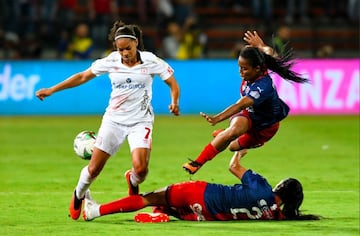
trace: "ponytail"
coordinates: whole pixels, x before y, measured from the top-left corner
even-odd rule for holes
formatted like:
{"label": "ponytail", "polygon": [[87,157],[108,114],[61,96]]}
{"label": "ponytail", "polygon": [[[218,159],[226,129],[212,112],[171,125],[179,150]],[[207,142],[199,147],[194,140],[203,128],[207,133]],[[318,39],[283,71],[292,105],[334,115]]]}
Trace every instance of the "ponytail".
{"label": "ponytail", "polygon": [[137,48],[141,51],[143,51],[144,50],[143,35],[142,31],[138,25],[130,25],[132,28],[134,32],[136,37],[138,40],[138,44]]}
{"label": "ponytail", "polygon": [[288,178],[281,181],[274,189],[274,191],[281,200],[283,204],[282,212],[286,220],[318,220],[321,218],[316,215],[304,215],[300,214],[300,210],[299,209],[302,203],[304,197],[303,193],[303,189],[301,183],[297,180],[292,178]]}
{"label": "ponytail", "polygon": [[247,60],[252,67],[260,66],[261,70],[265,71],[265,70],[269,69],[276,73],[284,79],[290,81],[298,83],[303,83],[308,82],[308,79],[303,77],[299,74],[292,70],[292,66],[294,65],[293,55],[294,55],[293,51],[291,50],[286,51],[281,57],[276,58],[270,55],[265,53],[256,47],[248,46],[244,48],[240,51],[240,56]]}
{"label": "ponytail", "polygon": [[321,217],[320,216],[311,214],[307,214],[305,215],[300,212],[299,208],[291,204],[284,204],[282,212],[285,217],[285,220],[320,220]]}
{"label": "ponytail", "polygon": [[265,53],[263,53],[265,57],[265,62],[268,68],[269,69],[275,72],[284,79],[290,81],[298,83],[303,83],[308,82],[308,79],[303,77],[298,73],[292,70],[292,68],[295,63],[293,59],[294,51],[291,49],[287,51],[280,57],[276,58],[269,55]]}

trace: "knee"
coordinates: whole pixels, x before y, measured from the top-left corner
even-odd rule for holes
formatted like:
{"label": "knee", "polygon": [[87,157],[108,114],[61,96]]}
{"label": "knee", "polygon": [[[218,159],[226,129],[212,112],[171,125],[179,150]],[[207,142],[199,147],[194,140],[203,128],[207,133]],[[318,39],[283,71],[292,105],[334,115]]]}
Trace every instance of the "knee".
{"label": "knee", "polygon": [[227,130],[226,128],[226,132],[223,132],[227,140],[232,141],[234,141],[236,139],[243,133],[242,130],[239,129],[235,127],[229,127]]}
{"label": "knee", "polygon": [[229,146],[228,149],[233,152],[238,151],[241,149],[240,144],[239,146],[238,140],[234,140]]}
{"label": "knee", "polygon": [[240,147],[236,146],[229,145],[229,151],[235,152],[240,150]]}

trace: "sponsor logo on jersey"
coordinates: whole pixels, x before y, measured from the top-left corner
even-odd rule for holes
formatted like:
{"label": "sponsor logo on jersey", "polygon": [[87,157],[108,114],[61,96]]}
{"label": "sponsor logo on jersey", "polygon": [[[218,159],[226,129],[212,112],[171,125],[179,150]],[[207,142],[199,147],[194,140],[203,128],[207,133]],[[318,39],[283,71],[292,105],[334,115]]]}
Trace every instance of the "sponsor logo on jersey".
{"label": "sponsor logo on jersey", "polygon": [[126,83],[114,84],[113,83],[113,88],[116,89],[141,89],[145,88],[145,83],[136,83],[138,84],[131,83],[131,79],[130,81],[126,80]]}

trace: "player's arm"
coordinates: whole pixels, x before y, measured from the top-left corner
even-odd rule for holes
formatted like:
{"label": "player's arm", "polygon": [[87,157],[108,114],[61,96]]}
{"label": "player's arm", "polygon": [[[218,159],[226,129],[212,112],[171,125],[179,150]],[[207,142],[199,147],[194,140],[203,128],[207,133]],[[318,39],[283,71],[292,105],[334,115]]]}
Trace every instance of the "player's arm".
{"label": "player's arm", "polygon": [[49,88],[45,88],[41,89],[36,92],[36,96],[41,100],[42,100],[46,97],[51,95],[56,92],[69,88],[75,87],[80,85],[86,82],[95,77],[96,77],[96,75],[92,73],[90,69],[85,70],[85,71],[74,74],[68,78],[61,82]]}
{"label": "player's arm", "polygon": [[165,82],[170,88],[171,94],[171,103],[169,106],[169,111],[175,115],[180,115],[179,103],[180,89],[178,84],[174,76],[172,75],[167,79],[166,78]]}
{"label": "player's arm", "polygon": [[266,45],[256,31],[252,32],[251,31],[247,31],[245,34],[243,39],[250,45],[254,47],[256,47],[265,53],[269,55],[274,57],[277,56],[274,50],[270,46]]}
{"label": "player's arm", "polygon": [[243,149],[239,151],[237,151],[235,152],[230,162],[229,167],[229,171],[233,174],[239,179],[241,180],[243,175],[244,175],[247,170],[246,168],[241,165],[240,159],[247,154],[247,149]]}
{"label": "player's arm", "polygon": [[212,125],[214,125],[229,118],[233,115],[248,107],[252,106],[254,104],[254,100],[251,98],[247,96],[243,96],[245,97],[240,98],[236,103],[230,106],[223,111],[214,116],[210,116],[202,112],[199,114],[203,117]]}

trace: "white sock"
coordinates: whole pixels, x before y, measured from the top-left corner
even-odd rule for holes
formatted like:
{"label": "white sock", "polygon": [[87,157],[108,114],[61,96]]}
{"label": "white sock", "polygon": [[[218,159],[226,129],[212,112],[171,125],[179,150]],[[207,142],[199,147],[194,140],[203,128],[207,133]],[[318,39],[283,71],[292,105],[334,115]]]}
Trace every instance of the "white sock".
{"label": "white sock", "polygon": [[130,180],[132,184],[132,185],[136,187],[137,186],[145,180],[145,176],[144,178],[140,178],[132,168],[131,176],[130,174]]}
{"label": "white sock", "polygon": [[76,194],[78,199],[82,199],[84,197],[85,193],[88,189],[91,184],[95,179],[95,178],[92,179],[88,171],[88,166],[85,166],[82,170],[80,174],[80,177],[78,183],[76,187]]}
{"label": "white sock", "polygon": [[95,219],[96,218],[101,216],[100,211],[100,205],[95,205],[92,211],[92,213]]}

